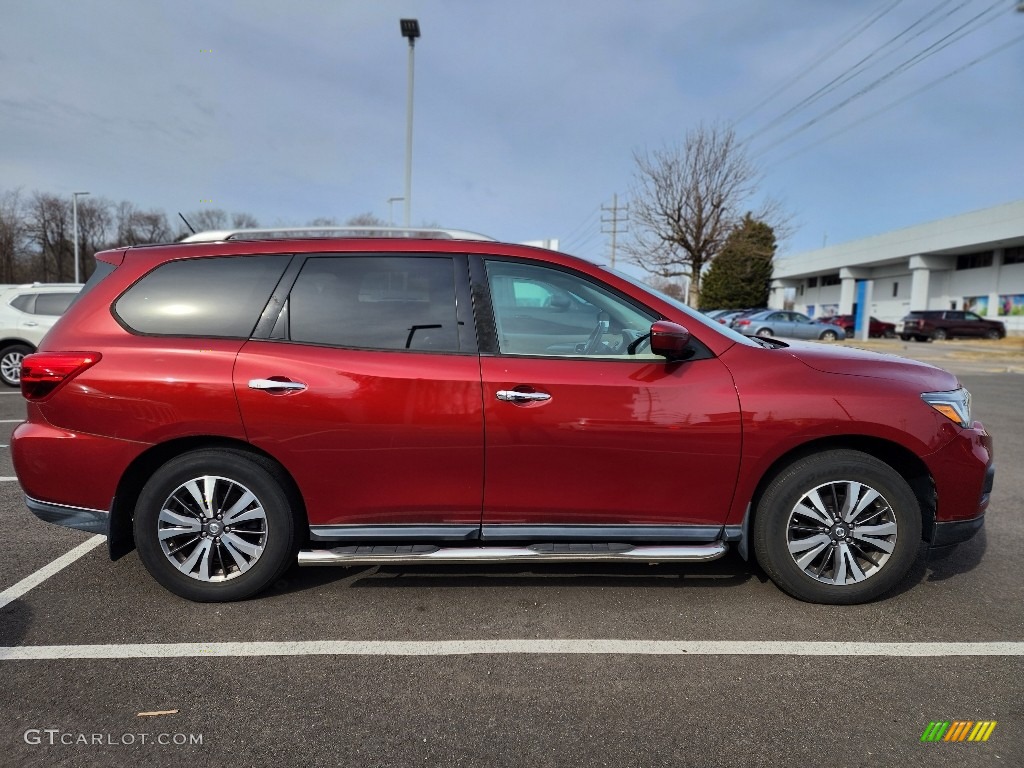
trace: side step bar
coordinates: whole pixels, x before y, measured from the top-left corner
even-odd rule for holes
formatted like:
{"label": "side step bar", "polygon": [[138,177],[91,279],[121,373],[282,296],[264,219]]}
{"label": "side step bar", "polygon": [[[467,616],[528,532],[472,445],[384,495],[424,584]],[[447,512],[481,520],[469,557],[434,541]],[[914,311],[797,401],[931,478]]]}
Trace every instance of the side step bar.
{"label": "side step bar", "polygon": [[526,547],[439,547],[431,545],[347,545],[329,549],[300,550],[297,563],[301,566],[328,565],[358,565],[450,563],[567,562],[661,562],[680,561],[695,562],[716,560],[728,551],[728,544],[719,541],[704,544],[659,546],[634,546],[626,544],[538,544]]}

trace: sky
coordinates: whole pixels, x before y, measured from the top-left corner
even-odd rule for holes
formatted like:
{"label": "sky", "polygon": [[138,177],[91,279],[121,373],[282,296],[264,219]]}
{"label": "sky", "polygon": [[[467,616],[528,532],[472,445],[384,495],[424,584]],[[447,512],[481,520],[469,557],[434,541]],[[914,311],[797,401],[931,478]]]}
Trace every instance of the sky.
{"label": "sky", "polygon": [[423,34],[416,45],[411,221],[481,232],[509,242],[558,237],[561,249],[603,263],[609,256],[608,207],[626,204],[635,181],[635,153],[677,146],[700,124],[732,125],[763,174],[760,192],[782,201],[795,227],[779,251],[784,256],[1024,198],[1024,13],[1015,12],[1016,0],[559,0],[173,0],[0,0],[0,193],[17,189],[67,195],[76,190],[175,214],[210,207],[253,214],[264,225],[301,225],[316,217],[346,218],[365,212],[400,223],[404,188],[408,46],[398,20],[417,17]]}

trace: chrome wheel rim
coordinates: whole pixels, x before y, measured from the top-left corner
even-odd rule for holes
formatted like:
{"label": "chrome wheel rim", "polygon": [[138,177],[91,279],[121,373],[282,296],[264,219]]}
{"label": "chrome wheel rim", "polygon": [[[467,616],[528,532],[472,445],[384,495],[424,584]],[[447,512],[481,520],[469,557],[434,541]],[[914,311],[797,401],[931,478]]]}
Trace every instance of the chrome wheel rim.
{"label": "chrome wheel rim", "polygon": [[173,491],[164,502],[158,517],[158,536],[161,548],[170,563],[182,574],[202,582],[218,582],[236,578],[247,571],[260,559],[267,542],[267,518],[261,502],[248,488],[234,480],[217,476],[202,476],[185,482]]}
{"label": "chrome wheel rim", "polygon": [[7,381],[16,383],[20,383],[20,369],[25,355],[18,352],[12,352],[3,356],[0,360],[0,375]]}
{"label": "chrome wheel rim", "polygon": [[848,480],[840,480],[820,485],[802,496],[791,511],[787,524],[788,549],[796,565],[808,576],[826,584],[841,586],[859,583],[877,574],[889,559],[896,545],[898,526],[893,508],[878,491],[865,484]]}

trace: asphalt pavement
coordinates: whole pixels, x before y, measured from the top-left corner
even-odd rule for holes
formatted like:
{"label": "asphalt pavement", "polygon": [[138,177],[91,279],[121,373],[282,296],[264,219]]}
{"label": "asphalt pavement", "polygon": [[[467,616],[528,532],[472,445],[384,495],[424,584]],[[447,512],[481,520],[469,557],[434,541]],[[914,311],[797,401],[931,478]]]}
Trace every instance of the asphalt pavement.
{"label": "asphalt pavement", "polygon": [[[996,486],[983,534],[949,552],[920,555],[907,582],[882,600],[858,607],[815,606],[794,601],[734,553],[707,565],[478,566],[293,569],[263,597],[232,605],[198,605],[175,597],[154,584],[134,553],[113,564],[99,545],[24,592],[25,581],[91,537],[37,521],[24,507],[8,454],[9,434],[25,411],[17,393],[0,393],[0,605],[16,586],[20,593],[0,610],[0,766],[201,765],[248,766],[925,766],[1024,765],[1024,588],[1020,553],[1024,543],[1024,377],[1013,366],[949,355],[972,351],[961,345],[909,345],[897,341],[868,343],[937,362],[955,371],[974,396],[974,413],[996,437]],[[921,742],[924,730],[934,721],[997,722],[986,742]],[[894,653],[864,654],[863,643],[901,644]],[[984,643],[991,651],[961,654],[965,643]]]}

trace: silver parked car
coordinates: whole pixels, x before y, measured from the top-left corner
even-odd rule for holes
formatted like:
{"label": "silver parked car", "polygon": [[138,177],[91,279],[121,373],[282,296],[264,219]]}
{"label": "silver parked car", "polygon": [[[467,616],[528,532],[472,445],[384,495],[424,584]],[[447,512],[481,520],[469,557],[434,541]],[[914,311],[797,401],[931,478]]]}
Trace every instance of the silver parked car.
{"label": "silver parked car", "polygon": [[730,327],[748,336],[775,337],[785,337],[801,339],[814,339],[826,341],[833,341],[846,338],[847,334],[841,326],[814,321],[806,315],[798,312],[777,310],[764,310],[755,313],[735,318]]}

